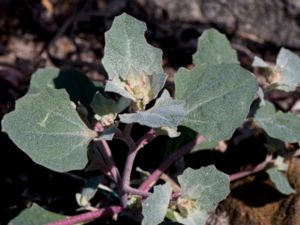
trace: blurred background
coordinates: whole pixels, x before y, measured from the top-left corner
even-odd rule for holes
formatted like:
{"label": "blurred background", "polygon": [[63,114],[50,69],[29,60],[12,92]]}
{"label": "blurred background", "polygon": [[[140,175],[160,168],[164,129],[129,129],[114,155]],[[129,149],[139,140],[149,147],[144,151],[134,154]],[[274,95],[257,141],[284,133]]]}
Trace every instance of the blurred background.
{"label": "blurred background", "polygon": [[[300,52],[300,0],[294,0],[202,0],[90,0],[86,1],[80,0],[0,0],[0,59],[1,77],[19,89],[23,94],[26,87],[19,88],[29,80],[30,74],[38,68],[50,65],[61,67],[70,67],[77,68],[87,73],[93,79],[100,80],[105,78],[105,72],[101,64],[104,44],[104,32],[110,28],[112,21],[115,16],[125,12],[147,23],[148,29],[146,36],[148,41],[155,46],[162,48],[164,55],[164,66],[171,79],[176,69],[181,66],[187,66],[192,63],[191,56],[196,50],[197,39],[204,30],[210,27],[214,27],[226,34],[231,41],[233,47],[238,51],[242,64],[249,69],[254,55],[260,56],[266,60],[273,61],[280,47],[284,46],[296,52]],[[9,75],[7,73],[14,73],[14,79]],[[9,70],[4,74],[2,70]],[[20,93],[14,93],[15,97]]]}
{"label": "blurred background", "polygon": [[[37,68],[48,66],[76,68],[86,73],[92,80],[101,81],[105,80],[106,74],[101,64],[105,42],[104,34],[110,27],[115,16],[125,12],[147,23],[146,37],[149,43],[162,49],[164,54],[164,66],[170,85],[172,87],[173,75],[180,66],[190,66],[192,62],[192,55],[196,50],[198,38],[205,29],[213,27],[226,34],[230,40],[233,48],[237,50],[242,65],[252,71],[251,64],[255,55],[271,62],[275,61],[279,49],[283,46],[290,49],[295,53],[300,53],[300,0],[0,0],[0,119],[6,113],[13,110],[15,100],[26,93],[31,75]],[[75,206],[74,193],[82,187],[82,182],[64,174],[54,173],[35,164],[10,141],[6,134],[0,132],[0,224],[6,224],[8,220],[19,213],[31,200],[55,210],[70,214],[74,213],[74,206],[69,206],[71,201]],[[300,220],[298,195],[287,197],[281,195],[267,185],[268,181],[263,173],[236,182],[232,185],[233,191],[230,197],[221,204],[210,224],[219,225],[283,224],[300,225]],[[266,151],[259,143],[260,139],[256,136],[244,142],[239,143],[238,147],[231,143],[233,150],[225,156],[218,152],[202,152],[195,156],[186,158],[188,166],[215,163],[225,170],[234,171],[229,164],[235,169],[258,163],[264,159]],[[274,92],[268,97],[277,107],[284,111],[300,112],[300,89],[292,93]],[[300,181],[296,175],[300,175],[299,168],[294,165],[291,179],[294,184],[300,186]],[[59,182],[67,184],[64,188],[56,186]]]}

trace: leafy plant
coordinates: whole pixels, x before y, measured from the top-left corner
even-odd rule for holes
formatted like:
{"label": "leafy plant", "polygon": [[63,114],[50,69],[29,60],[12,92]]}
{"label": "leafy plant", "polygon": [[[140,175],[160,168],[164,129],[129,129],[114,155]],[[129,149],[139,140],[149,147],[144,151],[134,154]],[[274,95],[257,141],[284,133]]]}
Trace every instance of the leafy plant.
{"label": "leafy plant", "polygon": [[[36,162],[55,171],[62,172],[73,170],[99,170],[116,184],[116,189],[110,191],[120,198],[120,205],[112,205],[107,208],[95,209],[88,203],[94,196],[102,181],[98,176],[87,183],[82,192],[77,194],[76,198],[81,208],[93,211],[63,219],[59,222],[54,222],[57,218],[36,205],[20,214],[11,224],[35,224],[31,222],[55,224],[74,224],[89,221],[102,216],[112,215],[128,210],[139,210],[143,216],[142,225],[155,225],[169,221],[176,222],[187,225],[204,225],[208,215],[229,193],[229,181],[236,179],[221,172],[212,165],[198,169],[186,168],[178,178],[179,187],[175,188],[169,183],[155,185],[161,176],[174,162],[193,149],[203,149],[202,142],[208,146],[214,146],[220,141],[229,139],[233,133],[247,118],[251,104],[255,100],[258,86],[254,75],[240,66],[235,52],[226,37],[213,29],[206,30],[199,39],[197,52],[193,56],[193,69],[180,68],[175,75],[175,97],[164,87],[167,77],[162,67],[162,51],[148,44],[144,36],[146,25],[125,13],[115,18],[111,28],[105,35],[106,45],[102,62],[109,76],[104,88],[94,85],[85,75],[73,70],[59,70],[55,68],[40,69],[33,74],[28,94],[17,101],[15,110],[4,117],[2,126],[19,148],[25,152]],[[277,112],[270,102],[261,105],[254,117],[254,122],[274,138],[289,142],[300,142],[299,128],[299,117],[288,113]],[[136,155],[146,145],[160,135],[167,135],[171,138],[179,137],[170,146],[168,157],[137,187],[132,187],[131,174]],[[278,88],[284,90],[295,90],[295,82],[299,83],[295,76],[296,71],[300,64],[299,58],[283,48],[277,61],[282,73],[277,83],[269,88]],[[114,160],[110,143],[115,140],[121,140],[128,146],[128,153],[122,175]],[[294,192],[283,175],[274,167],[267,172],[280,191],[287,195]],[[149,129],[139,140],[134,140],[131,133],[133,124],[139,124]],[[270,67],[263,60],[256,58],[254,66]],[[267,162],[275,164],[275,160],[271,159]],[[181,138],[186,136],[186,132],[190,133],[188,138]],[[154,186],[153,193],[148,192]]]}

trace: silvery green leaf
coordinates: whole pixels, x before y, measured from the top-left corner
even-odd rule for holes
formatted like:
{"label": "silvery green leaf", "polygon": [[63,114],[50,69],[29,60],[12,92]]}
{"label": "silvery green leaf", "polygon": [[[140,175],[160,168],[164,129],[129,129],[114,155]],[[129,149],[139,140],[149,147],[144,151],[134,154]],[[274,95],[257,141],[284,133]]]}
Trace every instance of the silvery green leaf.
{"label": "silvery green leaf", "polygon": [[276,60],[276,66],[272,65],[270,65],[261,59],[257,57],[255,57],[252,66],[257,67],[270,68],[271,73],[270,77],[271,88],[273,88],[285,91],[294,91],[300,83],[300,78],[299,74],[300,66],[300,57],[289,50],[284,48],[281,48]]}
{"label": "silvery green leaf", "polygon": [[75,110],[72,106],[67,93],[63,90],[59,90],[50,88],[47,88],[39,94],[29,94],[16,101],[16,110],[5,116],[2,124],[3,130],[7,133],[17,146],[30,156],[34,161],[56,171],[65,171],[78,169],[82,169],[87,164],[87,147],[91,139],[95,138],[97,134],[93,131],[86,127]]}
{"label": "silvery green leaf", "polygon": [[133,96],[127,91],[125,89],[123,84],[118,77],[117,78],[113,78],[111,81],[109,80],[106,82],[105,91],[112,92],[116,93],[126,98],[133,100],[135,100]]}
{"label": "silvery green leaf", "polygon": [[266,105],[259,108],[255,115],[254,120],[256,124],[265,130],[268,135],[274,138],[282,140],[286,142],[295,143],[300,141],[300,117],[289,113],[276,112],[275,108],[272,103],[266,101]]}
{"label": "silvery green leaf", "polygon": [[118,101],[112,100],[114,99],[109,99],[103,96],[103,94],[98,91],[99,92],[96,92],[91,103],[91,106],[94,112],[100,116],[102,116],[113,113],[113,114],[122,112],[124,110],[128,107],[131,101],[130,99],[125,98],[121,97]]}
{"label": "silvery green leaf", "polygon": [[179,212],[174,214],[177,221],[185,225],[204,225],[208,217],[208,212],[213,211],[217,207],[218,203],[222,200],[228,195],[230,190],[229,185],[230,185],[229,176],[219,171],[213,166],[207,166],[196,170],[188,168],[184,171],[182,175],[178,176],[178,180],[181,187],[182,192],[181,196],[177,200],[177,205]]}
{"label": "silvery green leaf", "polygon": [[275,185],[279,192],[280,192],[283,194],[289,195],[290,194],[295,193],[295,190],[291,187],[287,178],[287,177],[282,174],[283,173],[279,171],[275,168],[271,168],[267,170],[267,172],[271,180]]}
{"label": "silvery green leaf", "polygon": [[203,33],[198,42],[198,49],[192,58],[196,68],[190,70],[180,69],[175,76],[175,82],[176,98],[181,99],[186,101],[187,116],[181,124],[193,129],[199,133],[203,134],[208,139],[217,141],[226,139],[230,137],[235,129],[242,123],[248,112],[255,93],[257,89],[257,85],[254,77],[247,71],[238,66],[238,61],[236,53],[230,46],[230,44],[226,37],[215,30],[211,29]]}
{"label": "silvery green leaf", "polygon": [[29,88],[28,93],[33,94],[37,94],[44,90],[46,87],[55,88],[55,85],[53,80],[57,77],[59,73],[59,68],[49,67],[47,68],[39,69],[35,72],[32,75]]}
{"label": "silvery green leaf", "polygon": [[280,69],[281,71],[281,76],[277,83],[278,85],[277,89],[280,89],[286,91],[292,91],[296,90],[296,88],[300,83],[300,58],[289,50],[282,47],[277,57],[276,64]]}
{"label": "silvery green leaf", "polygon": [[[123,14],[115,18],[111,28],[108,32],[105,33],[105,41],[106,43],[104,51],[104,57],[102,62],[109,76],[109,81],[106,86],[106,91],[110,91],[118,93],[123,96],[135,100],[139,96],[135,96],[135,85],[145,85],[144,90],[148,93],[143,93],[148,98],[145,104],[146,104],[151,100],[155,98],[164,85],[166,80],[166,76],[162,68],[162,54],[161,50],[148,44],[145,38],[144,34],[146,30],[146,24],[124,13]],[[129,91],[129,87],[134,89]]]}
{"label": "silvery green leaf", "polygon": [[262,59],[256,56],[255,56],[253,61],[252,64],[253,67],[258,67],[267,68],[271,66]]}
{"label": "silvery green leaf", "polygon": [[144,219],[143,217],[142,225],[157,225],[161,223],[164,219],[167,213],[168,206],[170,201],[172,192],[172,188],[170,184],[168,183],[167,183],[163,185],[158,185],[154,187],[154,191],[142,204],[142,212]]}
{"label": "silvery green leaf", "polygon": [[185,108],[187,114],[181,124],[190,128],[205,136],[209,140],[219,141],[229,139],[236,128],[240,126],[248,114],[250,107],[258,88],[255,77],[249,72],[242,68],[237,64],[221,64],[210,66],[204,70],[196,66],[193,70],[180,69],[175,76],[175,81],[176,99],[183,100],[186,102]]}
{"label": "silvery green leaf", "polygon": [[143,72],[150,75],[154,73],[163,74],[162,65],[162,54],[161,50],[148,44],[145,38],[144,34],[146,30],[146,26],[144,22],[140,21],[125,13],[115,18],[109,31],[105,33],[105,39],[106,43],[102,62],[110,78],[119,77],[125,80],[133,68],[138,72]]}
{"label": "silvery green leaf", "polygon": [[214,210],[217,206],[219,202],[225,198],[229,194],[230,190],[229,184],[230,186],[229,176],[223,173],[216,169],[214,165],[203,167],[196,170],[188,168],[184,171],[182,175],[178,176],[178,180],[182,190],[182,198],[194,200],[197,200],[198,205],[200,210],[207,212]]}
{"label": "silvery green leaf", "polygon": [[60,70],[52,67],[42,69],[38,69],[32,76],[28,93],[31,94],[37,94],[44,91],[47,88],[65,89],[69,95],[71,101],[77,104],[79,102],[89,110],[90,110],[90,104],[97,89],[94,85],[85,74],[73,69],[64,69]]}
{"label": "silvery green leaf", "polygon": [[178,222],[184,225],[205,225],[208,217],[209,216],[207,212],[199,210],[200,209],[195,209],[194,211],[190,213],[185,217],[184,217],[177,213],[175,213],[175,217]]}
{"label": "silvery green leaf", "polygon": [[140,111],[136,113],[126,114],[121,114],[119,115],[121,122],[126,123],[137,123],[151,127],[157,128],[160,127],[175,127],[178,125],[185,115],[185,109],[182,101],[172,99],[168,91],[164,89],[164,91],[153,107],[145,111]]}
{"label": "silvery green leaf", "polygon": [[209,29],[204,32],[198,40],[198,47],[197,51],[193,56],[193,63],[197,66],[202,68],[206,68],[208,66],[219,64],[232,64],[234,63],[239,64],[237,56],[236,51],[231,48],[230,44],[225,35],[221,33],[214,29]]}
{"label": "silvery green leaf", "polygon": [[16,217],[14,219],[10,221],[8,225],[40,225],[64,219],[66,217],[65,216],[54,213],[44,209],[36,204],[32,204],[34,205],[30,208],[23,211]]}

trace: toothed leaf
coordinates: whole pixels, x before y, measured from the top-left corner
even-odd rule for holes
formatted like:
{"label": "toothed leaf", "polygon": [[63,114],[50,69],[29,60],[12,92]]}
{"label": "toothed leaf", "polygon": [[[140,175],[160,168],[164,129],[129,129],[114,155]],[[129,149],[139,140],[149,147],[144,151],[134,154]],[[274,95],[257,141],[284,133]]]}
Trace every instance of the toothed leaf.
{"label": "toothed leaf", "polygon": [[75,110],[72,106],[67,93],[63,90],[59,90],[50,88],[46,88],[43,92],[34,95],[30,94],[23,97],[16,102],[16,110],[6,115],[3,121],[3,130],[8,133],[10,137],[18,147],[30,156],[34,161],[51,169],[57,171],[65,171],[78,169],[82,169],[87,164],[87,147],[91,139],[96,137],[96,133],[86,127]]}
{"label": "toothed leaf", "polygon": [[182,101],[172,99],[170,95],[166,89],[164,91],[160,98],[158,98],[154,106],[146,111],[142,111],[135,113],[127,114],[123,114],[119,115],[121,122],[126,123],[137,123],[151,127],[157,128],[160,127],[176,127],[183,118],[185,114],[185,109]]}
{"label": "toothed leaf", "polygon": [[239,64],[237,57],[236,51],[231,48],[230,44],[225,35],[221,33],[214,29],[209,29],[204,32],[198,40],[198,47],[197,51],[193,56],[193,63],[199,67],[204,68],[208,66],[220,64],[230,64],[235,63]]}
{"label": "toothed leaf", "polygon": [[163,185],[158,185],[154,187],[154,191],[142,204],[142,212],[144,219],[143,217],[142,225],[157,225],[161,223],[164,219],[167,213],[168,206],[171,198],[172,191],[171,184],[167,183]]}
{"label": "toothed leaf", "polygon": [[282,47],[277,57],[276,64],[280,69],[281,74],[280,75],[280,79],[278,79],[277,85],[279,85],[275,88],[280,89],[286,91],[294,91],[300,83],[300,58],[289,50]]}
{"label": "toothed leaf", "polygon": [[17,217],[10,221],[8,225],[39,225],[48,223],[63,219],[66,217],[65,216],[54,213],[44,209],[41,207],[35,204],[28,209],[26,209],[20,213]]}
{"label": "toothed leaf", "polygon": [[261,106],[256,113],[254,119],[255,123],[259,126],[265,130],[268,135],[274,138],[282,140],[286,142],[295,143],[300,141],[300,117],[289,113],[276,112],[275,108],[272,103],[266,101],[265,106]]}
{"label": "toothed leaf", "polygon": [[246,117],[249,111],[251,104],[258,89],[255,78],[251,73],[245,70],[236,64],[221,64],[219,65],[211,66],[204,70],[197,66],[191,70],[184,69],[180,69],[175,76],[176,99],[183,100],[186,102],[186,115],[181,124],[190,128],[205,136],[208,140],[215,141],[224,140],[230,138],[236,128],[239,127]]}
{"label": "toothed leaf", "polygon": [[132,99],[142,105],[142,108],[153,99],[155,98],[164,85],[166,80],[166,76],[162,68],[162,54],[161,50],[148,44],[145,38],[144,34],[146,30],[146,24],[124,13],[120,16],[116,17],[110,30],[105,35],[106,45],[104,51],[104,57],[102,62],[109,76],[109,80],[107,83],[105,90],[108,91],[115,92],[127,98]]}

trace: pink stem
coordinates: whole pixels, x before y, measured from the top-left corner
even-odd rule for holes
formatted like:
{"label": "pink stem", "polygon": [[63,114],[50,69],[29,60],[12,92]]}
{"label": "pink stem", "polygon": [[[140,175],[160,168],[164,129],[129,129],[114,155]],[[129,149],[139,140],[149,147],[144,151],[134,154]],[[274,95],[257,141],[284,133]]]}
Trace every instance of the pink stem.
{"label": "pink stem", "polygon": [[157,169],[142,183],[138,189],[144,191],[149,191],[149,190],[157,181],[162,174],[164,172],[170,167],[172,163],[173,163],[191,150],[193,146],[203,143],[205,140],[204,136],[200,135],[198,135],[193,141],[185,145],[177,150],[173,153],[160,165],[158,169]]}
{"label": "pink stem", "polygon": [[[126,190],[130,189],[130,179],[134,161],[139,150],[142,148],[156,137],[156,133],[154,129],[150,129],[143,137],[139,139],[137,143],[133,145],[128,145],[129,149],[123,173],[122,182],[122,187],[123,191],[122,196],[122,203],[124,207],[127,205],[127,195]],[[142,191],[141,191],[141,193],[146,193]]]}
{"label": "pink stem", "polygon": [[[94,141],[95,145],[98,146],[100,142],[102,145],[104,147],[99,149],[103,149],[103,156],[107,164],[110,168],[113,180],[117,183],[121,182],[120,181],[120,174],[118,169],[115,163],[113,158],[111,149],[106,140],[102,140],[102,139],[99,141]],[[104,130],[103,126],[98,122],[94,125],[94,130],[97,132],[103,132]]]}
{"label": "pink stem", "polygon": [[245,177],[259,172],[264,170],[269,165],[274,162],[274,161],[271,155],[268,155],[264,161],[257,165],[251,170],[245,171],[241,171],[236,173],[229,176],[230,180],[230,181],[234,181]]}
{"label": "pink stem", "polygon": [[139,195],[143,197],[147,197],[151,195],[151,193],[149,192],[145,192],[135,188],[133,188],[129,186],[130,187],[124,187],[124,191],[127,193],[130,193],[135,195]]}
{"label": "pink stem", "polygon": [[89,212],[78,215],[72,216],[68,218],[58,221],[46,224],[47,225],[72,225],[96,219],[101,217],[110,216],[120,213],[123,209],[123,207],[119,206],[111,206],[109,207],[100,209],[96,211]]}

